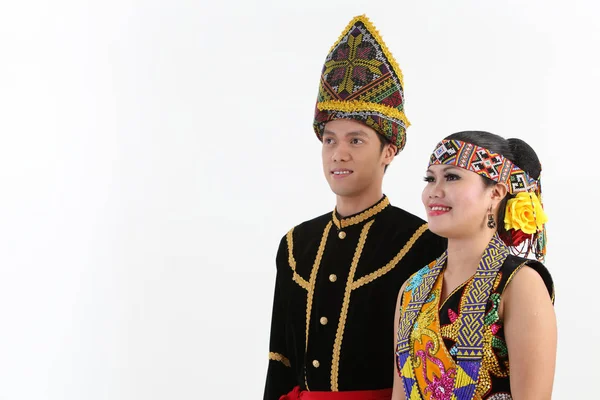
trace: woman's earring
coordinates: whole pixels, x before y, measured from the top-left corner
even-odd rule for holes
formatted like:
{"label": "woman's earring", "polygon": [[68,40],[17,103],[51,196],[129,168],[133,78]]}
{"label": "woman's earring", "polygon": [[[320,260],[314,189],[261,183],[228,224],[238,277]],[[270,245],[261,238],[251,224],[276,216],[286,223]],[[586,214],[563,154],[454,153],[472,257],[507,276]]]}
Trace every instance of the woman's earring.
{"label": "woman's earring", "polygon": [[493,216],[491,209],[488,212],[488,219],[487,224],[488,228],[493,229],[497,228],[496,227],[496,223]]}

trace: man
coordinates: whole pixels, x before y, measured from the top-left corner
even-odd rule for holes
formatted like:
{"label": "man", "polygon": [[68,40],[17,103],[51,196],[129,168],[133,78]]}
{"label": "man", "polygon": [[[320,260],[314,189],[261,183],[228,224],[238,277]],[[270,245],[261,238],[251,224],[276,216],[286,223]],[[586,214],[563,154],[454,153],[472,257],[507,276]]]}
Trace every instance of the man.
{"label": "man", "polygon": [[352,399],[357,400],[390,399],[393,379],[394,339],[392,334],[396,299],[400,287],[409,276],[441,254],[445,248],[445,241],[429,232],[423,220],[399,208],[393,207],[381,190],[384,171],[405,144],[405,131],[408,124],[403,111],[403,91],[401,71],[374,27],[365,16],[359,16],[352,20],[326,59],[321,78],[313,128],[322,143],[322,159],[325,176],[336,197],[336,210],[294,227],[282,238],[277,256],[277,273],[272,320],[268,371],[264,399]]}

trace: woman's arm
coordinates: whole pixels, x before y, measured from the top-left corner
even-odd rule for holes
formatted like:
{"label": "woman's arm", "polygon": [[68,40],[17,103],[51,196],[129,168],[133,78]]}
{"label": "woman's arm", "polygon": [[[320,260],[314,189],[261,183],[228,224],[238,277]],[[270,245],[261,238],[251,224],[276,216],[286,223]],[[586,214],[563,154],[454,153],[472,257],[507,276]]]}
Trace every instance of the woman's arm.
{"label": "woman's arm", "polygon": [[530,267],[525,266],[517,272],[504,292],[500,311],[503,316],[506,342],[508,348],[510,368],[510,383],[513,400],[542,400],[551,399],[556,360],[557,332],[556,318],[553,305],[547,289],[540,275]]}
{"label": "woman's arm", "polygon": [[393,391],[391,400],[406,400],[403,385],[402,379],[397,369],[396,356],[396,346],[397,334],[399,326],[400,310],[402,295],[408,282],[405,282],[399,292],[397,299],[395,315],[394,322],[394,348],[393,352],[394,358],[394,370]]}

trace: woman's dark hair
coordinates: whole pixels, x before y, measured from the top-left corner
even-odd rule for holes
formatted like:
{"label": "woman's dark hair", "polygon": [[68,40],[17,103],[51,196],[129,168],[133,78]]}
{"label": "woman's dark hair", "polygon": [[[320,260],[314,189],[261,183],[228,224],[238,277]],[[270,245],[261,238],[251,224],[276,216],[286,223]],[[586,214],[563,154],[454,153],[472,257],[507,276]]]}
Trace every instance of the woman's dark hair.
{"label": "woman's dark hair", "polygon": [[[498,135],[482,131],[465,131],[452,134],[445,138],[445,140],[457,140],[467,142],[500,154],[511,161],[520,168],[524,170],[529,176],[535,179],[539,179],[541,171],[541,165],[537,155],[533,149],[527,143],[520,139],[515,138],[505,139]],[[503,200],[499,206],[498,223],[498,232],[501,237],[507,236],[504,224],[504,220],[506,204],[509,199],[515,196],[509,193]],[[497,182],[486,177],[481,176],[486,186],[494,186]],[[506,244],[512,245],[511,242]]]}

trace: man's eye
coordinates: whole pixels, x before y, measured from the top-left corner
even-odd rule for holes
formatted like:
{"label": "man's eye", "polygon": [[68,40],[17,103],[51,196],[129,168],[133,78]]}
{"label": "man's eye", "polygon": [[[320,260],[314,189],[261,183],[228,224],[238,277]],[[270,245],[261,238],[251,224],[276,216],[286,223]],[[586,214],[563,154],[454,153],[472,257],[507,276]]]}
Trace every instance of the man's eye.
{"label": "man's eye", "polygon": [[356,139],[352,139],[351,142],[351,144],[358,144],[362,143],[362,140],[360,139],[354,138]]}

